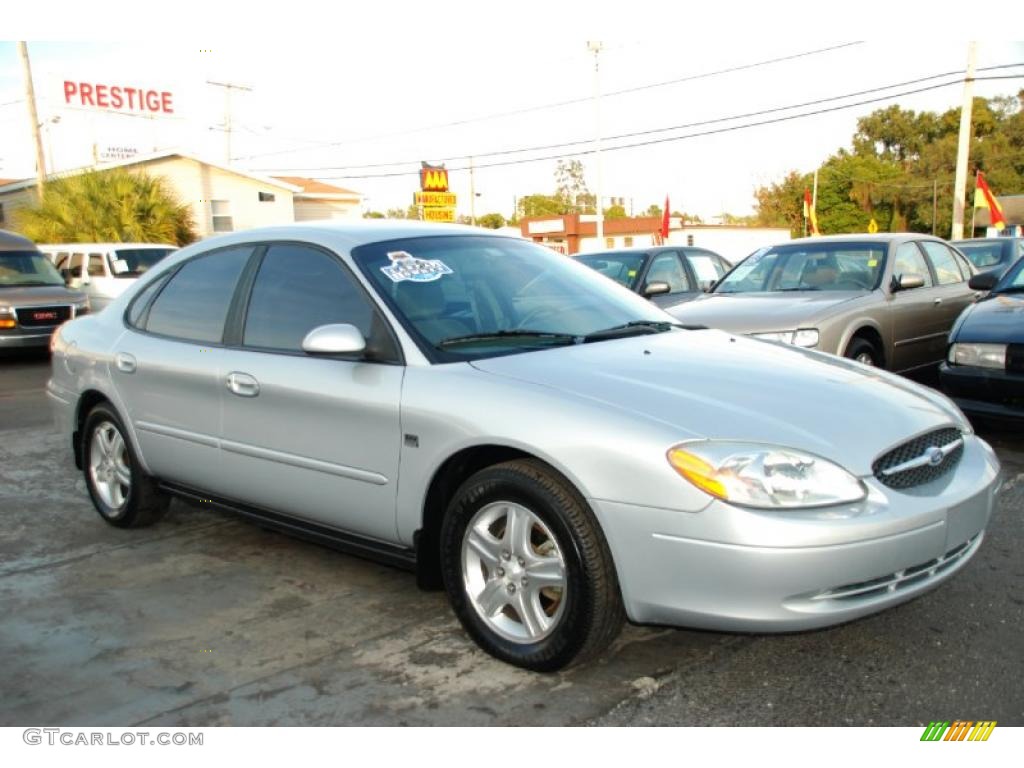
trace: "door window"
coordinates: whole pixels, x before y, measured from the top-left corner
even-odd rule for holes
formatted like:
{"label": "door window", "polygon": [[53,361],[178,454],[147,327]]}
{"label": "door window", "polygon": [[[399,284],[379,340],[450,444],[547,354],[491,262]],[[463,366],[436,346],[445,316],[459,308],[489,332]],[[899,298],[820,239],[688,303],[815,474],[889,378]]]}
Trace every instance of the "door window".
{"label": "door window", "polygon": [[893,276],[898,279],[904,275],[916,275],[923,278],[925,287],[933,286],[933,282],[930,271],[921,252],[914,243],[904,243],[897,248],[893,268]]}
{"label": "door window", "polygon": [[257,274],[248,308],[243,341],[246,346],[286,351],[301,351],[302,340],[314,328],[329,324],[352,324],[366,337],[370,338],[374,315],[373,306],[346,268],[337,260],[324,251],[308,246],[289,244],[280,244],[269,247]]}
{"label": "door window", "polygon": [[688,277],[675,251],[656,255],[650,267],[646,279],[647,285],[656,282],[666,282],[670,288],[669,294],[692,291]]}
{"label": "door window", "polygon": [[184,264],[170,280],[154,301],[149,311],[146,331],[185,340],[218,344],[223,339],[224,325],[238,279],[252,251],[252,246],[241,246],[216,251],[196,258]]}
{"label": "door window", "polygon": [[90,253],[88,259],[88,275],[96,277],[105,277],[105,272],[102,254]]}
{"label": "door window", "polygon": [[934,269],[938,284],[945,285],[963,282],[963,276],[952,252],[944,244],[926,241],[921,243]]}
{"label": "door window", "polygon": [[70,267],[70,276],[73,278],[81,278],[83,275],[83,267],[85,259],[85,255],[81,253],[74,253],[71,258]]}

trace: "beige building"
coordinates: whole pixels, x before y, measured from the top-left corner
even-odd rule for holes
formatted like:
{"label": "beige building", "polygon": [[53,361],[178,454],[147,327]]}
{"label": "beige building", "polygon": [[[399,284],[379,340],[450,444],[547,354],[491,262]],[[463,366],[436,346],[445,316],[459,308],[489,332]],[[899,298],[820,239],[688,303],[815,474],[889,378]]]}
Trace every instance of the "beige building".
{"label": "beige building", "polygon": [[[215,234],[320,218],[359,218],[362,197],[357,193],[308,179],[295,177],[281,178],[262,176],[208,161],[175,151],[167,151],[102,165],[98,169],[120,168],[142,170],[152,176],[163,178],[178,199],[191,207],[197,234],[201,239]],[[0,227],[12,228],[17,209],[35,201],[35,179],[29,179],[0,185]]]}

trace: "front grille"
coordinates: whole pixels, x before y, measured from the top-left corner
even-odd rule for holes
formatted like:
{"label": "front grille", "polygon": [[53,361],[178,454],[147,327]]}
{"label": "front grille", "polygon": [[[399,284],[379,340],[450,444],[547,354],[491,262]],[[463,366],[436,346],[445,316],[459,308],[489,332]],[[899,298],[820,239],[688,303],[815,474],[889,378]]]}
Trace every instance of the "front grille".
{"label": "front grille", "polygon": [[71,306],[45,306],[43,307],[31,307],[19,308],[15,309],[18,324],[23,327],[47,327],[59,325],[71,317]]}
{"label": "front grille", "polygon": [[921,436],[899,446],[877,459],[871,467],[875,477],[886,486],[896,489],[906,489],[927,483],[942,476],[956,466],[963,453],[963,436],[957,428],[943,428]]}
{"label": "front grille", "polygon": [[1006,371],[1013,372],[1024,373],[1024,344],[1009,344],[1007,349],[1006,364]]}
{"label": "front grille", "polygon": [[946,552],[942,556],[923,563],[865,581],[837,586],[814,595],[812,599],[818,600],[825,599],[848,601],[860,600],[887,595],[927,581],[946,571],[975,549],[980,542],[981,533]]}

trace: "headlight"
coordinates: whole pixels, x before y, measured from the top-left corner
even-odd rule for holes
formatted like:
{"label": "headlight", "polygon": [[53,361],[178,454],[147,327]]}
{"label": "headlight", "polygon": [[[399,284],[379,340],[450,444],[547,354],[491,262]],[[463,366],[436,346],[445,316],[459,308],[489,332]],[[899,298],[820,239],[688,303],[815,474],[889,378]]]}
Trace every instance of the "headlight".
{"label": "headlight", "polygon": [[800,329],[793,331],[787,331],[751,334],[753,337],[765,340],[776,341],[807,348],[812,348],[818,345],[819,339],[819,330],[812,328],[807,329]]}
{"label": "headlight", "polygon": [[952,364],[987,368],[1004,369],[1006,365],[1007,344],[990,344],[986,343],[970,344],[955,343],[950,346],[948,357],[948,362]]}
{"label": "headlight", "polygon": [[727,442],[706,441],[685,443],[675,446],[668,451],[667,458],[675,470],[692,484],[711,495],[738,505],[766,509],[788,509],[824,506],[858,501],[866,497],[866,489],[858,479],[840,467],[824,459],[786,448],[764,445]]}

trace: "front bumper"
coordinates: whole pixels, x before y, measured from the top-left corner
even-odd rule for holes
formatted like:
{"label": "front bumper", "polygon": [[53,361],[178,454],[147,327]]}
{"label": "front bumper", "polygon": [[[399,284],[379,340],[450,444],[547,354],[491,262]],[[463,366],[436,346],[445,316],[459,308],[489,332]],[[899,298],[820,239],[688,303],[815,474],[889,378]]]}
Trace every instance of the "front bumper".
{"label": "front bumper", "polygon": [[999,464],[990,447],[977,437],[968,436],[963,457],[954,471],[926,485],[900,492],[868,479],[869,497],[856,505],[798,512],[771,512],[742,509],[717,500],[695,513],[590,499],[612,549],[628,616],[632,621],[731,631],[796,631],[832,625],[867,615],[910,599],[948,579],[971,559],[980,547],[999,485]]}
{"label": "front bumper", "polygon": [[952,366],[945,362],[940,365],[939,374],[941,387],[965,413],[1011,421],[1024,424],[1024,373],[1010,372],[1004,370],[980,368],[969,366]]}
{"label": "front bumper", "polygon": [[59,326],[39,329],[24,329],[18,328],[0,331],[0,349],[39,347],[47,347],[53,334]]}

